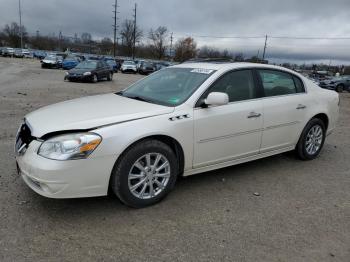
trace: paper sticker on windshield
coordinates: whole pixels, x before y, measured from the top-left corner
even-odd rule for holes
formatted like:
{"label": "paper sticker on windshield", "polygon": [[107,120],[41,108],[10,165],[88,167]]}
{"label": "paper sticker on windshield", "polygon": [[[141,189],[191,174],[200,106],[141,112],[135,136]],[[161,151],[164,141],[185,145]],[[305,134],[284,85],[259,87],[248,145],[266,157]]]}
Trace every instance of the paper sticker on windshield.
{"label": "paper sticker on windshield", "polygon": [[189,72],[196,73],[207,74],[211,74],[214,70],[207,69],[203,69],[197,68],[199,69],[194,69]]}

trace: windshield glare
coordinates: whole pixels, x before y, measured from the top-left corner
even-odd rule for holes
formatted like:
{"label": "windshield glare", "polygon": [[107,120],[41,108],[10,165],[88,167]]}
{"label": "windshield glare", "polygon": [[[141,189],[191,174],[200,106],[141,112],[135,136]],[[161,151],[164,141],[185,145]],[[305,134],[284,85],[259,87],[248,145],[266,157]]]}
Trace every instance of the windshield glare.
{"label": "windshield glare", "polygon": [[123,96],[132,97],[138,97],[153,103],[169,106],[176,106],[186,101],[197,88],[215,72],[214,70],[209,70],[189,68],[168,68],[159,71],[139,81],[121,93]]}
{"label": "windshield glare", "polygon": [[97,62],[93,61],[85,61],[80,63],[74,68],[79,69],[95,69],[97,65]]}
{"label": "windshield glare", "polygon": [[126,61],[122,64],[129,65],[134,65],[136,64],[132,61]]}

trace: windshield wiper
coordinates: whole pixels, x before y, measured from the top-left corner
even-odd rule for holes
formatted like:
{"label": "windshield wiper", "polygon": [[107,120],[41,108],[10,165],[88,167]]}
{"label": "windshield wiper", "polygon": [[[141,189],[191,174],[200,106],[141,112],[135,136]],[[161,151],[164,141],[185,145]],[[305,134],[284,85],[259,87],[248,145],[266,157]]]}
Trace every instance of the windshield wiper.
{"label": "windshield wiper", "polygon": [[151,101],[145,98],[138,96],[123,96],[125,97],[136,100],[146,102],[151,103]]}

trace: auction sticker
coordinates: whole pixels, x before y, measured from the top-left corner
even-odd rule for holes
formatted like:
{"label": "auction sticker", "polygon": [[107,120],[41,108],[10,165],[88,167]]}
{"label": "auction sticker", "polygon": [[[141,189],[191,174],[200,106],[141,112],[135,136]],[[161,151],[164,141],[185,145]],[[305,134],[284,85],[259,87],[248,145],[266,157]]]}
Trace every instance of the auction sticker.
{"label": "auction sticker", "polygon": [[214,70],[207,69],[203,69],[197,68],[198,69],[194,69],[189,72],[196,73],[207,74],[211,74]]}

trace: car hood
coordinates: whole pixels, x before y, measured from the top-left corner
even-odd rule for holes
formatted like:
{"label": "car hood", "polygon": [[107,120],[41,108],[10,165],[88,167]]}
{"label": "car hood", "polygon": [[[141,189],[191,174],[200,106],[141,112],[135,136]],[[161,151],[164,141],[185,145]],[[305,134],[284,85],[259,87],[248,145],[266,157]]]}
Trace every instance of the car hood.
{"label": "car hood", "polygon": [[58,63],[56,62],[58,61],[43,59],[45,60],[42,60],[43,63],[52,64]]}
{"label": "car hood", "polygon": [[79,69],[75,68],[68,71],[70,74],[82,74],[86,72],[91,72],[95,70],[93,69]]}
{"label": "car hood", "polygon": [[25,118],[32,131],[32,136],[40,138],[46,134],[59,131],[80,130],[86,130],[107,125],[116,124],[123,122],[135,120],[173,112],[175,108],[148,103],[120,96],[112,93],[113,94],[107,94],[80,98],[59,103],[44,107],[28,114]]}

